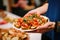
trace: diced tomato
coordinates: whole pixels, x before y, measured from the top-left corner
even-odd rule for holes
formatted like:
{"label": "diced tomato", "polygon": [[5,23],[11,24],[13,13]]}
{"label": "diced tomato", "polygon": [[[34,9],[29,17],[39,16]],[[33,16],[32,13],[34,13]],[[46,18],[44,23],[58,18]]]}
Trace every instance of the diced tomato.
{"label": "diced tomato", "polygon": [[19,22],[23,22],[23,18],[19,18],[18,20]]}
{"label": "diced tomato", "polygon": [[21,25],[18,21],[17,25],[21,26]]}
{"label": "diced tomato", "polygon": [[24,26],[28,28],[28,24],[24,24],[26,25]]}
{"label": "diced tomato", "polygon": [[39,20],[36,18],[32,18],[34,19],[32,20],[37,22]]}
{"label": "diced tomato", "polygon": [[38,22],[34,22],[35,25],[38,25]]}
{"label": "diced tomato", "polygon": [[39,24],[38,22],[35,22],[31,25],[36,26],[40,25]]}
{"label": "diced tomato", "polygon": [[18,22],[14,25],[19,28],[20,28],[21,24]]}
{"label": "diced tomato", "polygon": [[30,21],[30,25],[34,24],[33,23],[33,21]]}
{"label": "diced tomato", "polygon": [[28,24],[27,24],[23,22],[22,25],[24,27],[28,28]]}

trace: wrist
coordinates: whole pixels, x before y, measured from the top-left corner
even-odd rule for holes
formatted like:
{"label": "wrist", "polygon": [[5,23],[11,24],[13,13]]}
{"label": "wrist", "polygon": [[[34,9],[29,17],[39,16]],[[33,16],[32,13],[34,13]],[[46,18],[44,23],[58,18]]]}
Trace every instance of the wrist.
{"label": "wrist", "polygon": [[56,23],[55,26],[55,30],[54,28],[55,32],[60,32],[60,22],[59,21],[54,23]]}

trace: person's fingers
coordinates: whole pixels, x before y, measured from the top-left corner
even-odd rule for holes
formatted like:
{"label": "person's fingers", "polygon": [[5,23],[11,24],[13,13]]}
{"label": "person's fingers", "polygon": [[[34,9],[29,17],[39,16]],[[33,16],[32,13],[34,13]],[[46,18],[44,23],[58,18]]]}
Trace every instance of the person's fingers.
{"label": "person's fingers", "polygon": [[53,25],[54,22],[46,22],[48,23],[44,24],[44,26],[48,27],[52,25]]}
{"label": "person's fingers", "polygon": [[38,12],[29,12],[23,16],[26,17],[33,14],[37,14],[37,16],[40,16],[40,13]]}
{"label": "person's fingers", "polygon": [[29,15],[29,14],[28,13],[23,16],[26,17]]}
{"label": "person's fingers", "polygon": [[25,17],[29,15],[29,14],[33,14],[37,12],[34,10],[32,10],[30,11],[23,16]]}
{"label": "person's fingers", "polygon": [[28,13],[23,16],[26,17],[35,13],[37,12],[28,12]]}
{"label": "person's fingers", "polygon": [[55,22],[52,22],[52,25],[51,25],[47,28],[54,29],[55,25]]}
{"label": "person's fingers", "polygon": [[[36,29],[40,29],[39,30],[40,33],[44,33],[53,29],[55,24],[55,22],[49,22],[44,25],[46,25],[48,26],[40,26]],[[48,23],[49,25],[47,25]]]}
{"label": "person's fingers", "polygon": [[[54,22],[47,22],[47,23],[41,26],[38,26],[37,29],[47,29],[47,28],[53,28],[54,26],[53,24],[56,24]],[[52,25],[53,25],[53,26]],[[51,27],[52,26],[52,27]]]}
{"label": "person's fingers", "polygon": [[28,13],[24,15],[24,17],[28,16],[30,14],[36,14],[40,16],[40,12],[39,11],[34,9],[34,10],[29,11]]}

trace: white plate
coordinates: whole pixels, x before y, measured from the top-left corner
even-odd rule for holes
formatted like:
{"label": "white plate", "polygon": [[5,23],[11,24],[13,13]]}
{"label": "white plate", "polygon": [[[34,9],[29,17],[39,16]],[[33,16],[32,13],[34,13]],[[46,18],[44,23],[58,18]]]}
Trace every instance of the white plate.
{"label": "white plate", "polygon": [[[33,31],[38,29],[33,29],[33,30],[32,29],[29,29],[29,30],[24,30],[20,28],[17,28],[15,26],[13,26],[13,28],[17,29],[17,30],[20,30],[20,31]],[[41,16],[41,17],[44,17],[45,19],[48,19],[48,23],[50,21],[48,17],[45,16]],[[14,24],[13,24],[14,25]]]}
{"label": "white plate", "polygon": [[0,24],[0,28],[4,29],[8,29],[13,27],[14,26],[10,23],[5,24],[1,25]]}
{"label": "white plate", "polygon": [[42,34],[40,33],[28,33],[29,36],[29,40],[41,40],[42,36]]}
{"label": "white plate", "polygon": [[28,29],[30,30],[24,30],[20,28],[16,28],[14,25],[13,28],[15,28],[17,30],[24,31],[22,32],[27,31],[33,31],[38,29],[32,29],[34,30]]}

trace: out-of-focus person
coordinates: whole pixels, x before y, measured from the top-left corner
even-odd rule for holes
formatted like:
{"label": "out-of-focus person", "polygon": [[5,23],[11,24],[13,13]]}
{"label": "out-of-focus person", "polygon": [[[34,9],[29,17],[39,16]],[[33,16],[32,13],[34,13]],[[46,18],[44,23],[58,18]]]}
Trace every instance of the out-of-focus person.
{"label": "out-of-focus person", "polygon": [[[58,25],[57,24],[60,24],[59,22],[60,22],[60,18],[59,17],[60,17],[60,11],[59,10],[60,10],[60,0],[48,0],[48,3],[45,3],[43,6],[40,7],[30,11],[25,16],[29,15],[29,14],[33,14],[35,13],[39,15],[46,13],[45,15],[50,18],[49,19],[50,19],[50,21],[52,21],[52,22],[56,22],[56,25],[54,27],[55,28],[55,31],[54,30],[51,30],[45,33],[44,35],[45,35],[45,37],[49,37],[50,39],[47,39],[47,38],[44,39],[43,37],[43,40],[60,40],[60,31],[57,32],[58,29],[60,30],[60,26]],[[42,28],[44,30],[43,28],[48,28],[49,26],[47,27],[47,26],[49,23],[46,24],[46,26],[43,26],[43,28]],[[40,31],[42,31],[41,29]],[[55,32],[55,35],[54,35]],[[40,27],[41,28],[41,27]],[[46,29],[45,29],[46,30]]]}
{"label": "out-of-focus person", "polygon": [[[35,6],[33,5],[28,5],[28,0],[17,0],[17,1],[13,6],[11,10],[13,11],[11,12],[20,16],[24,16],[24,14],[25,14],[30,10],[35,8]],[[34,0],[32,0],[32,1],[33,1]]]}

